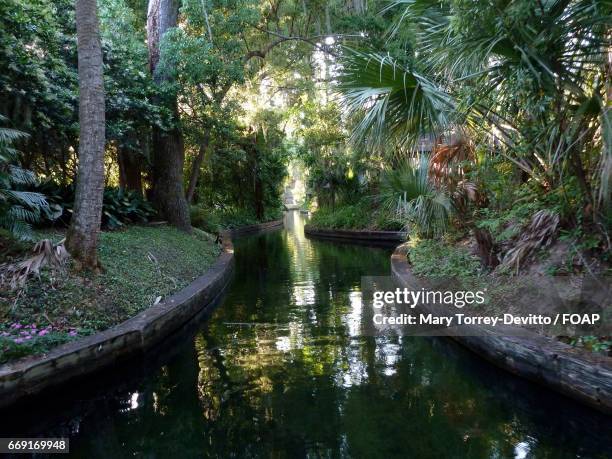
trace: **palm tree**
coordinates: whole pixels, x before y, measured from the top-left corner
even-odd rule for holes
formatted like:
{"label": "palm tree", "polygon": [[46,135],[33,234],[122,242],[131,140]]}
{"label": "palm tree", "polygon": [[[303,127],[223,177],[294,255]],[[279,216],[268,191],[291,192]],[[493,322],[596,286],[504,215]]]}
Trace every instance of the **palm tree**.
{"label": "palm tree", "polygon": [[354,129],[354,139],[368,138],[373,145],[407,146],[426,133],[434,135],[460,127],[474,136],[495,138],[502,146],[497,150],[545,190],[561,186],[571,175],[578,185],[583,198],[578,207],[596,218],[609,206],[612,152],[602,144],[612,138],[607,103],[611,69],[607,58],[611,43],[609,29],[612,16],[611,3],[604,0],[556,0],[537,2],[522,0],[483,2],[453,2],[446,0],[398,0],[388,8],[403,8],[392,33],[403,27],[411,27],[415,41],[412,47],[419,53],[408,53],[402,62],[380,53],[347,51],[338,88],[348,113],[363,116]]}
{"label": "palm tree", "polygon": [[80,128],[79,147],[79,163],[73,217],[66,237],[66,248],[81,266],[88,269],[98,269],[99,265],[97,255],[98,235],[100,228],[104,186],[105,113],[105,103],[102,53],[96,0],[76,0],[77,39],[79,84],[79,124]]}
{"label": "palm tree", "polygon": [[380,147],[392,141],[398,148],[414,146],[418,140],[424,136],[436,137],[438,133],[449,127],[454,106],[451,96],[442,89],[438,83],[388,55],[374,52],[367,52],[346,48],[342,64],[342,72],[339,77],[338,88],[343,97],[342,104],[344,109],[360,120],[353,129],[352,140],[358,143],[364,141],[374,147]]}

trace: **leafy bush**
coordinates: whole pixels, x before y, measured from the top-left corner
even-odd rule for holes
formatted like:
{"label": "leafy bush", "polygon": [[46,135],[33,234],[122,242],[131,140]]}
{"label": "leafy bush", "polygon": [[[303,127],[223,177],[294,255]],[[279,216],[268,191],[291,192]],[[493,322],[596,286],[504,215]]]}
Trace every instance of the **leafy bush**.
{"label": "leafy bush", "polygon": [[310,221],[310,225],[317,228],[344,229],[362,229],[395,231],[403,228],[403,222],[396,218],[394,213],[383,207],[377,206],[375,201],[370,198],[363,198],[355,204],[351,205],[346,205],[333,209],[327,207],[323,207],[317,210],[313,215]]}
{"label": "leafy bush", "polygon": [[611,355],[612,347],[612,340],[608,339],[608,337],[599,337],[591,335],[587,335],[585,336],[580,336],[569,339],[569,343],[573,346],[586,348],[586,349],[606,355]]}
{"label": "leafy bush", "polygon": [[477,257],[469,253],[468,249],[441,240],[429,239],[424,240],[413,240],[409,249],[408,255],[414,274],[425,276],[438,276],[442,277],[463,276],[469,276],[477,274],[480,268],[480,263]]}
{"label": "leafy bush", "polygon": [[[103,197],[102,222],[103,227],[112,230],[130,223],[146,223],[151,217],[155,216],[155,211],[150,203],[137,192],[123,190],[119,188],[106,188]],[[49,225],[53,222],[58,222],[63,226],[68,226],[72,214],[75,194],[75,185],[61,185],[48,180],[33,187],[36,191],[45,195],[49,204],[48,209],[43,215],[42,224]]]}
{"label": "leafy bush", "polygon": [[442,190],[435,186],[429,177],[429,161],[426,156],[422,156],[417,165],[406,162],[398,168],[387,172],[382,176],[380,197],[388,208],[394,211],[399,219],[406,221],[417,233],[428,237],[441,235],[448,229],[452,210],[450,197]]}
{"label": "leafy bush", "polygon": [[476,226],[489,231],[497,242],[506,241],[518,235],[521,228],[528,223],[532,215],[540,209],[541,205],[535,202],[528,201],[526,202],[518,202],[510,208],[505,210],[497,210],[489,207],[478,210],[476,214]]}
{"label": "leafy bush", "polygon": [[155,211],[149,202],[144,199],[140,194],[133,191],[125,191],[121,189],[106,189],[104,193],[103,210],[103,225],[110,229],[115,229],[122,226],[126,223],[146,223],[149,219],[155,215]]}
{"label": "leafy bush", "polygon": [[53,224],[57,224],[64,226],[68,226],[72,213],[75,193],[75,189],[74,185],[61,185],[49,180],[40,182],[32,186],[30,189],[45,195],[49,206],[48,212],[44,213],[41,223],[46,226]]}

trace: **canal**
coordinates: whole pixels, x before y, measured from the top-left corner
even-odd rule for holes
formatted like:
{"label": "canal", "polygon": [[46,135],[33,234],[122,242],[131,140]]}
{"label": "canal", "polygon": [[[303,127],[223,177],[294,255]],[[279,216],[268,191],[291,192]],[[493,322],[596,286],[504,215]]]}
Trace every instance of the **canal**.
{"label": "canal", "polygon": [[206,457],[327,458],[344,457],[367,458],[540,458],[611,457],[610,420],[549,391],[497,370],[452,342],[438,338],[410,337],[361,337],[361,276],[388,275],[391,249],[309,240],[303,234],[303,217],[297,212],[287,213],[285,229],[235,240],[236,274],[228,292],[210,318],[197,326],[186,338],[170,344],[155,357],[115,371],[110,380],[86,382],[2,416],[2,437],[16,430],[34,435],[70,437],[71,456],[87,458],[145,457],[150,458],[187,458]]}

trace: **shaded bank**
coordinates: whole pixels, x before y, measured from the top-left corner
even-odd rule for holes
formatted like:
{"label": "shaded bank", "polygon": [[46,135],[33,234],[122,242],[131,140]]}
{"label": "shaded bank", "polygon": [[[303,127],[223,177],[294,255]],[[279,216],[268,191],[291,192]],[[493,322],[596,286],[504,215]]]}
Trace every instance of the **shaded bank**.
{"label": "shaded bank", "polygon": [[[472,351],[496,365],[515,374],[567,395],[607,414],[612,414],[612,358],[580,349],[525,329],[519,336],[511,332],[504,334],[504,327],[499,327],[495,330],[474,325],[469,327],[479,331],[473,331],[469,334],[478,336],[467,336],[453,335],[449,328],[449,336]],[[418,289],[424,285],[412,274],[406,255],[407,246],[403,243],[394,252],[391,258],[392,274],[403,287]]]}
{"label": "shaded bank", "polygon": [[186,326],[188,322],[212,307],[223,293],[231,278],[234,260],[232,237],[268,231],[282,227],[283,220],[269,222],[237,228],[223,233],[223,249],[216,261],[205,273],[183,289],[158,304],[154,305],[115,327],[58,347],[45,354],[13,362],[0,366],[0,407],[5,406],[59,385],[118,364],[161,343],[162,341]]}
{"label": "shaded bank", "polygon": [[607,434],[608,418],[495,368],[453,342],[433,338],[405,337],[364,337],[359,330],[364,307],[361,301],[361,275],[389,275],[390,250],[304,239],[301,219],[293,212],[287,216],[286,229],[235,240],[236,272],[232,285],[219,308],[169,356],[150,362],[119,382],[91,392],[85,388],[76,396],[67,391],[55,397],[55,405],[45,402],[11,415],[12,424],[1,428],[4,437],[16,432],[49,436],[70,436],[73,457],[99,457],[135,455],[169,456],[179,451],[183,457],[305,457],[309,456],[356,457],[535,457],[609,457],[612,450]]}
{"label": "shaded bank", "polygon": [[304,229],[305,236],[341,241],[348,241],[367,242],[379,244],[395,244],[403,242],[407,239],[407,233],[403,231],[389,231],[367,230],[324,229],[311,227],[310,225],[306,225]]}

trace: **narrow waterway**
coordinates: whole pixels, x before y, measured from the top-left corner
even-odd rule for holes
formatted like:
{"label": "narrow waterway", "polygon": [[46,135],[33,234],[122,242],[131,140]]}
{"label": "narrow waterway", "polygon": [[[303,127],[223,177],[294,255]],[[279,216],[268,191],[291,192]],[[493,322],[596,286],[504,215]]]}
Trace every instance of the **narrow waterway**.
{"label": "narrow waterway", "polygon": [[228,293],[210,319],[176,345],[171,355],[116,375],[116,381],[97,388],[80,387],[72,395],[69,390],[2,421],[4,434],[28,423],[32,434],[71,437],[71,456],[87,458],[145,457],[149,458],[244,457],[285,458],[318,457],[392,458],[529,458],[612,457],[609,434],[610,419],[494,368],[449,341],[434,338],[360,337],[361,275],[389,275],[389,250],[305,239],[301,214],[292,211],[286,215],[286,229],[235,241],[236,274]]}

